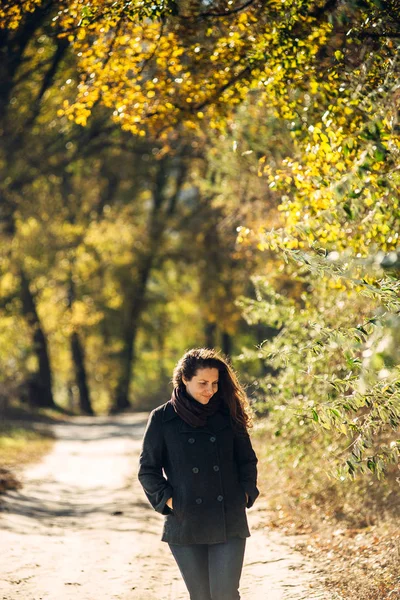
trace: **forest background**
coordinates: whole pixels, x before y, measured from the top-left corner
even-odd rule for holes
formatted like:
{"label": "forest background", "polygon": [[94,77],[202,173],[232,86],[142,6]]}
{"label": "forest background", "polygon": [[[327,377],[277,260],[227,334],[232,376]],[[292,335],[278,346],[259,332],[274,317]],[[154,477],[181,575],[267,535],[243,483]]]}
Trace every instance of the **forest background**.
{"label": "forest background", "polygon": [[[309,552],[326,549],[345,561],[349,580],[341,572],[330,582],[348,598],[393,598],[398,591],[398,477],[400,401],[399,354],[399,156],[400,150],[399,3],[393,0],[308,1],[135,1],[31,0],[5,2],[0,9],[1,226],[0,267],[0,405],[33,409],[61,409],[86,414],[150,409],[168,398],[172,366],[185,349],[195,346],[215,346],[231,357],[252,402],[266,485],[280,490],[271,499],[271,523],[315,533]],[[362,576],[364,584],[355,592],[350,578]],[[379,566],[370,578],[372,557]],[[4,425],[4,440],[14,434]]]}

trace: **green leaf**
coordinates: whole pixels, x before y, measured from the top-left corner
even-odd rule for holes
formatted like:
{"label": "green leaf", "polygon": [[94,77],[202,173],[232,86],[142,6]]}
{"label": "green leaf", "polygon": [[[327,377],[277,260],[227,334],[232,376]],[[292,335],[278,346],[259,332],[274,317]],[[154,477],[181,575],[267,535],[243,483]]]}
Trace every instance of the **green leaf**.
{"label": "green leaf", "polygon": [[380,147],[376,149],[373,156],[374,158],[377,162],[381,162],[385,160],[387,153],[386,149],[384,147]]}
{"label": "green leaf", "polygon": [[354,215],[351,204],[347,202],[343,205],[343,208],[345,212],[349,217],[351,219],[355,218],[354,217]]}

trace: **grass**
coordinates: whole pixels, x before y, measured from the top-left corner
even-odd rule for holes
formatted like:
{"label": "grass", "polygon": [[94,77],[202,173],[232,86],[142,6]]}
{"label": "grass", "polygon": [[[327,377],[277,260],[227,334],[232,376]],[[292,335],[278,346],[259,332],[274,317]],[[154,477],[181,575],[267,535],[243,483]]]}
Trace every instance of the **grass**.
{"label": "grass", "polygon": [[21,486],[20,479],[22,469],[29,464],[38,461],[51,450],[54,440],[48,431],[36,431],[31,424],[13,423],[2,422],[0,425],[0,493],[10,489],[17,489]]}
{"label": "grass", "polygon": [[298,550],[316,559],[326,585],[334,596],[343,600],[400,600],[400,486],[398,480],[398,466],[393,466],[384,481],[378,481],[372,477],[342,482],[327,478],[327,465],[318,449],[289,447],[274,437],[267,421],[259,423],[253,434],[254,446],[259,458],[259,484],[264,495],[268,500],[268,526],[282,530],[290,535],[299,534]]}

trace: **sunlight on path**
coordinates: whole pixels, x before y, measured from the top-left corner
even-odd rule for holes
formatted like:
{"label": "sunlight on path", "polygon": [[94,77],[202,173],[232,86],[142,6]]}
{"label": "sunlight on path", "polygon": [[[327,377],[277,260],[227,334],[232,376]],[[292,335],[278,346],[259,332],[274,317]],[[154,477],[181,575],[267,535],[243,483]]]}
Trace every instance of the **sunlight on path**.
{"label": "sunlight on path", "polygon": [[[137,462],[147,414],[139,413],[122,417],[97,418],[75,418],[71,424],[59,424],[54,429],[59,441],[41,464],[27,470],[24,477],[25,487],[18,492],[10,492],[2,499],[0,517],[0,600],[188,600],[188,595],[167,544],[161,542],[162,517],[149,506],[137,479]],[[291,549],[280,535],[257,527],[262,506],[253,508],[248,512],[252,536],[248,539],[241,588],[243,600],[306,600],[329,598],[311,591],[312,574],[304,568],[305,559]]]}

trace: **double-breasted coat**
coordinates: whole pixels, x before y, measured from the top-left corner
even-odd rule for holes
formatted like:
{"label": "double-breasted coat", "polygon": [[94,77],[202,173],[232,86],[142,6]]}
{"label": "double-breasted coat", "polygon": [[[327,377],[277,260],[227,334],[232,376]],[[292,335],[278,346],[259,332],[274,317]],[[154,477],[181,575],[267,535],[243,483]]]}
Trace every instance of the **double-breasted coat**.
{"label": "double-breasted coat", "polygon": [[[257,459],[247,432],[239,433],[234,431],[228,409],[224,407],[208,418],[206,426],[192,427],[180,418],[169,401],[153,410],[150,414],[143,440],[142,450],[140,455],[138,478],[153,509],[166,516],[161,540],[173,544],[208,544],[225,542],[229,537],[238,536],[244,538],[250,536],[245,509],[251,507],[259,494],[257,487]],[[173,511],[167,506],[166,500],[173,497]]]}

